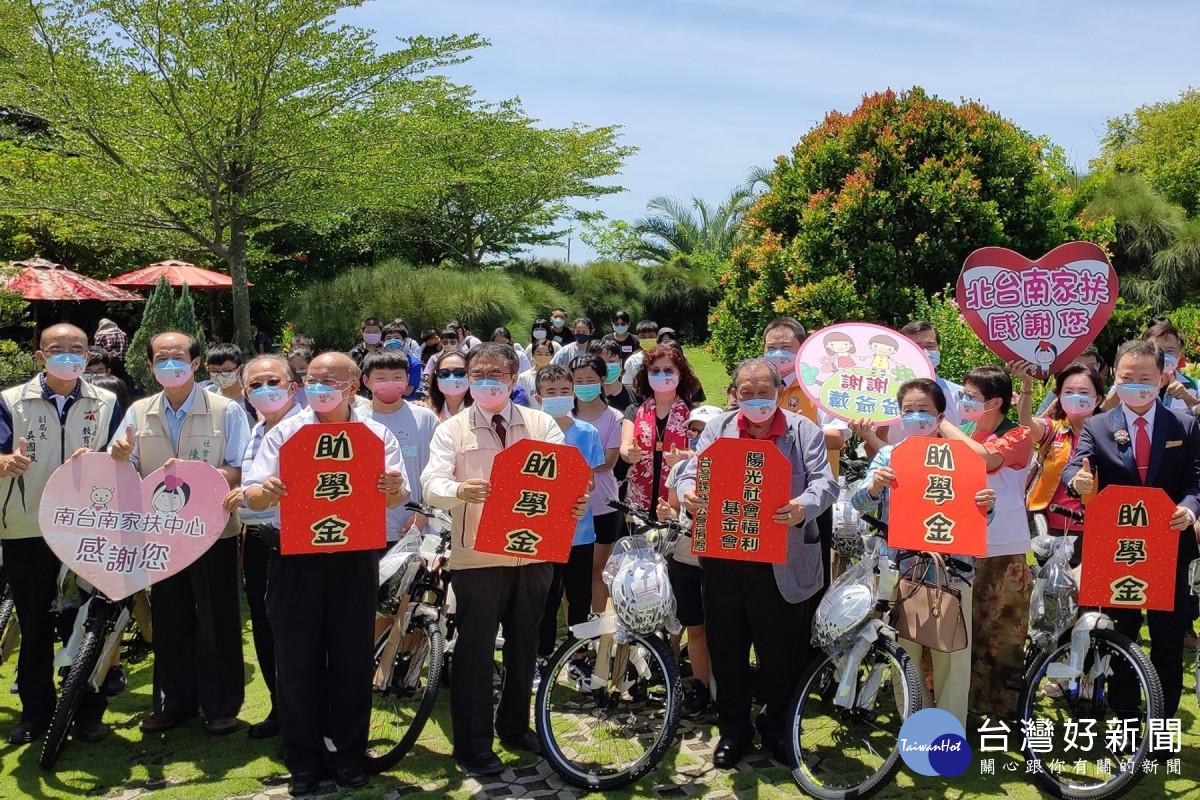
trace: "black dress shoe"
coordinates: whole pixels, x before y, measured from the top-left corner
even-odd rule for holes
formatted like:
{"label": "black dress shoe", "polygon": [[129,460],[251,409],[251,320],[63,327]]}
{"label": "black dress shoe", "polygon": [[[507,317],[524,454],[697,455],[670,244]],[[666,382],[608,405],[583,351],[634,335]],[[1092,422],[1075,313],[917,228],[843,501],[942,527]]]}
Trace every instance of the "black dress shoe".
{"label": "black dress shoe", "polygon": [[361,766],[356,764],[337,766],[334,771],[334,779],[337,785],[344,788],[356,788],[364,786],[368,783],[368,778],[365,772]]}
{"label": "black dress shoe", "polygon": [[292,774],[288,782],[288,790],[290,794],[294,796],[312,794],[318,791],[320,784],[319,776],[315,773],[309,772],[298,772]]}
{"label": "black dress shoe", "polygon": [[19,722],[12,730],[9,735],[8,740],[10,744],[19,745],[28,744],[40,738],[45,732],[45,727],[38,726],[31,722]]}
{"label": "black dress shoe", "polygon": [[456,762],[467,772],[480,775],[497,775],[504,771],[504,765],[495,753],[490,751],[485,752],[470,756],[459,754],[454,756]]}
{"label": "black dress shoe", "polygon": [[536,755],[540,755],[544,752],[541,743],[536,733],[532,730],[528,730],[519,736],[512,736],[500,735],[499,739],[507,748],[531,753]]}
{"label": "black dress shoe", "polygon": [[98,720],[91,721],[76,721],[73,726],[72,736],[74,740],[89,743],[96,743],[102,740],[106,736],[108,729],[103,723]]}
{"label": "black dress shoe", "polygon": [[795,766],[794,759],[789,742],[785,739],[781,737],[779,738],[765,738],[764,743],[774,759],[778,762],[790,768]]}
{"label": "black dress shoe", "polygon": [[740,762],[749,748],[749,741],[730,737],[721,737],[714,751],[713,758],[713,763],[715,767],[723,769],[733,768]]}
{"label": "black dress shoe", "polygon": [[248,730],[248,736],[252,739],[266,739],[278,736],[280,732],[279,723],[273,716],[269,716],[261,722],[251,725]]}

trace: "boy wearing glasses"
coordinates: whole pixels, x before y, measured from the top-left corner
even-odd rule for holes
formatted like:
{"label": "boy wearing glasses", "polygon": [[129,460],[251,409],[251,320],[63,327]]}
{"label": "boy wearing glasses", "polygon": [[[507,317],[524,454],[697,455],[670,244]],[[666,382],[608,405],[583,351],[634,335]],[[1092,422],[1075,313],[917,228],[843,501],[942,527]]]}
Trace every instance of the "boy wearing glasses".
{"label": "boy wearing glasses", "polygon": [[[60,562],[43,539],[38,520],[41,495],[52,473],[77,450],[100,450],[108,444],[122,415],[115,395],[81,380],[87,364],[88,344],[84,331],[72,325],[58,324],[43,331],[35,358],[44,368],[29,381],[0,392],[0,472],[3,522],[0,531],[5,565],[22,634],[17,669],[21,717],[7,738],[12,745],[26,744],[39,738],[49,726],[57,700],[54,679],[55,616],[50,609],[56,595]],[[78,740],[96,743],[107,733],[101,721],[107,702],[105,693],[86,692],[75,718],[73,737]]]}
{"label": "boy wearing glasses", "polygon": [[231,343],[215,343],[209,347],[206,357],[206,366],[211,380],[202,386],[208,391],[216,392],[244,408],[248,416],[248,425],[253,426],[257,420],[257,415],[253,406],[248,402],[241,379],[243,362],[240,348]]}
{"label": "boy wearing glasses", "polygon": [[[539,628],[553,572],[550,563],[476,552],[473,547],[483,507],[491,488],[492,462],[498,452],[522,438],[564,444],[564,433],[549,414],[515,405],[509,398],[520,362],[511,346],[483,342],[466,356],[467,379],[473,403],[467,410],[446,420],[435,431],[422,481],[426,503],[451,510],[453,520],[451,566],[458,629],[451,683],[451,711],[454,758],[465,770],[486,776],[500,773],[505,768],[493,750],[493,730],[507,747],[540,754],[541,747],[529,721]],[[492,677],[496,634],[501,623],[504,628],[503,666],[505,678],[493,723]],[[586,493],[575,505],[575,519],[582,519],[589,506]]]}

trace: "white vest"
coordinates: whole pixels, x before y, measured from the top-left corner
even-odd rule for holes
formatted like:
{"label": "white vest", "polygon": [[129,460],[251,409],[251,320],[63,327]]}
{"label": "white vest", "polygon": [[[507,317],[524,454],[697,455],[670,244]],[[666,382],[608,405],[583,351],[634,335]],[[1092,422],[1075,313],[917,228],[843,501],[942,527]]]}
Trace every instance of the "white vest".
{"label": "white vest", "polygon": [[40,373],[27,383],[8,388],[0,394],[12,415],[12,452],[17,452],[19,438],[27,439],[27,453],[32,462],[23,476],[3,478],[0,488],[0,539],[21,539],[41,536],[38,520],[39,506],[44,488],[51,475],[75,450],[84,447],[99,451],[106,447],[117,400],[114,394],[81,381],[79,396],[68,406],[65,420],[61,421],[56,402],[44,397]]}

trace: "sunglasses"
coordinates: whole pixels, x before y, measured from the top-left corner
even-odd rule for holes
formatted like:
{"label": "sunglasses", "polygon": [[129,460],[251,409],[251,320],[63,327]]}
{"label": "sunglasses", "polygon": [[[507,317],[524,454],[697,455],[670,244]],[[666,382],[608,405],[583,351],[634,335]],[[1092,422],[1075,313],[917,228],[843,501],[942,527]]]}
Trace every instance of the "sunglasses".
{"label": "sunglasses", "polygon": [[248,384],[248,388],[252,391],[263,386],[278,387],[285,384],[285,381],[278,378],[272,378],[264,380],[257,380]]}
{"label": "sunglasses", "polygon": [[459,378],[463,378],[467,376],[467,370],[464,368],[445,368],[436,370],[436,376],[439,378],[448,378],[452,377]]}

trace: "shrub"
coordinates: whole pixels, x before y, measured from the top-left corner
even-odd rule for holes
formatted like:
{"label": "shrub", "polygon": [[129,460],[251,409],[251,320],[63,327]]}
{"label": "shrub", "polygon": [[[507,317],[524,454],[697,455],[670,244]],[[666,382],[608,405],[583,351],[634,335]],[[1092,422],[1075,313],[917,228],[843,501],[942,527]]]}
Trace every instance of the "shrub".
{"label": "shrub", "polygon": [[575,308],[570,312],[572,317],[585,316],[592,320],[599,333],[607,332],[613,314],[619,310],[626,310],[635,322],[642,316],[646,287],[640,268],[633,264],[607,260],[591,262],[578,271],[572,296]]}

